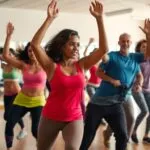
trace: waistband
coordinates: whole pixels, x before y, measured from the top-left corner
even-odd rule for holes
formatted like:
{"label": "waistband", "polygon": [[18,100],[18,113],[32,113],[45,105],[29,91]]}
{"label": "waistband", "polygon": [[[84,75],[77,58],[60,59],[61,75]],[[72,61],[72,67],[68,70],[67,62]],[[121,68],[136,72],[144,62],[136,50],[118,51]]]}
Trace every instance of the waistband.
{"label": "waistband", "polygon": [[44,106],[46,102],[45,100],[45,96],[43,95],[32,97],[28,96],[21,92],[19,92],[15,99],[13,104],[19,105],[22,106],[29,108],[40,106]]}

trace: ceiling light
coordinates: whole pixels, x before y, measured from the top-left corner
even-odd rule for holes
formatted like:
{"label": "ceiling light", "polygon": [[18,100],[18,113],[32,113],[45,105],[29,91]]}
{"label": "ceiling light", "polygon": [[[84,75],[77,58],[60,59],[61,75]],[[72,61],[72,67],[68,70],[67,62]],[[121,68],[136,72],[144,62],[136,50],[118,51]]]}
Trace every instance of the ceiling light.
{"label": "ceiling light", "polygon": [[132,13],[133,11],[133,9],[131,8],[126,8],[128,9],[115,10],[116,11],[105,12],[105,15],[108,16],[113,16],[125,14]]}

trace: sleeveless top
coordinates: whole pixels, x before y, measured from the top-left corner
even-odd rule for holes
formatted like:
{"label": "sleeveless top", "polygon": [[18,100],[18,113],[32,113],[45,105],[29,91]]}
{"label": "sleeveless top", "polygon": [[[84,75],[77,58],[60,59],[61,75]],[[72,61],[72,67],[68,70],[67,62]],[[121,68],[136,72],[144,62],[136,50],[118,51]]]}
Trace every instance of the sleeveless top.
{"label": "sleeveless top", "polygon": [[98,67],[94,65],[94,66],[91,67],[89,71],[90,71],[90,76],[91,74],[89,81],[88,79],[88,84],[95,85],[95,86],[99,86],[101,81],[101,77],[100,79],[96,74],[97,69]]}
{"label": "sleeveless top", "polygon": [[24,85],[23,83],[23,88],[39,88],[44,89],[45,87],[46,81],[46,77],[47,79],[45,71],[41,69],[42,70],[40,70],[36,73],[30,73],[29,70],[29,64],[23,71],[23,79]]}
{"label": "sleeveless top", "polygon": [[[36,73],[30,73],[29,71],[29,67],[31,66],[27,65],[22,72],[23,76],[23,81],[24,83],[22,88],[26,88],[30,89],[35,88],[39,88],[44,89],[45,87],[47,77],[45,71],[41,69],[42,70],[40,70]],[[30,108],[40,106],[44,106],[45,104],[45,97],[44,95],[32,97],[26,95],[21,92],[19,92],[19,93],[15,99],[13,104]]]}
{"label": "sleeveless top", "polygon": [[4,72],[3,70],[3,77],[4,81],[10,80],[15,81],[19,81],[20,77],[20,75],[17,69],[13,68],[12,71],[8,72]]}
{"label": "sleeveless top", "polygon": [[75,75],[72,75],[68,76],[63,73],[61,69],[61,65],[59,64],[57,64],[55,72],[53,77],[51,81],[49,82],[51,87],[51,92],[47,100],[47,102],[43,109],[42,115],[47,118],[50,119],[58,121],[71,121],[81,119],[83,118],[83,115],[81,107],[81,101],[84,99],[82,99],[84,87],[85,87],[85,81],[84,74],[81,69],[77,63],[75,63],[76,68],[77,72]]}

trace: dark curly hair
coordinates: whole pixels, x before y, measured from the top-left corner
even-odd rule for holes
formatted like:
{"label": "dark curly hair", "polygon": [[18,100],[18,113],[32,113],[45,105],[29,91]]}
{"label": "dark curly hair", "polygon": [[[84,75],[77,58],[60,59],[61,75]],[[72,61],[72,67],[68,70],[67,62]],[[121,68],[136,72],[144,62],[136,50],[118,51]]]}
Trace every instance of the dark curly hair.
{"label": "dark curly hair", "polygon": [[29,41],[23,50],[19,50],[17,56],[18,59],[23,61],[28,64],[30,63],[30,59],[28,53],[28,49],[30,45],[30,43]]}
{"label": "dark curly hair", "polygon": [[51,57],[54,62],[58,63],[62,61],[63,59],[63,51],[62,49],[64,46],[68,41],[71,36],[78,36],[79,38],[78,32],[74,30],[69,29],[65,29],[61,31],[56,35],[51,39],[53,40],[48,41],[48,42],[45,47],[46,52],[49,57]]}
{"label": "dark curly hair", "polygon": [[135,52],[139,52],[140,54],[141,50],[140,49],[142,44],[145,43],[146,43],[148,42],[144,39],[143,39],[138,42],[137,43],[136,47],[135,48]]}

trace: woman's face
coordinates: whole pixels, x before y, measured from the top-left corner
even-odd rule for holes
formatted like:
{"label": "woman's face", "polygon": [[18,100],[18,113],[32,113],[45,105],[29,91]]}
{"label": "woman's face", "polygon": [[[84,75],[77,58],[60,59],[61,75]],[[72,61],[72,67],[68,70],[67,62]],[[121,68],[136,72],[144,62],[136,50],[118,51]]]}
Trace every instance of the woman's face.
{"label": "woman's face", "polygon": [[32,46],[29,46],[28,51],[28,55],[31,60],[36,60],[35,54],[34,53],[31,47]]}
{"label": "woman's face", "polygon": [[140,51],[140,52],[145,53],[147,48],[147,44],[148,43],[144,42],[141,44]]}
{"label": "woman's face", "polygon": [[64,57],[68,59],[69,58],[78,60],[79,56],[79,50],[80,44],[79,37],[75,35],[74,35],[70,37],[68,41],[65,45],[63,49],[63,53]]}

